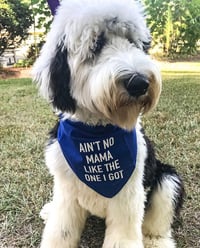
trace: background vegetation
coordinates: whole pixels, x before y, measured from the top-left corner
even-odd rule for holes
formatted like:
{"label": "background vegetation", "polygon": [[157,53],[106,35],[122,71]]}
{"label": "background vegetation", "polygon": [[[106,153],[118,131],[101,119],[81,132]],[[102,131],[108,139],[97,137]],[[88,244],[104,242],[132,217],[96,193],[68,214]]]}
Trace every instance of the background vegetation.
{"label": "background vegetation", "polygon": [[7,48],[12,47],[16,47],[20,45],[21,41],[27,37],[28,33],[28,29],[33,22],[32,13],[32,12],[27,1],[23,0],[19,1],[13,0],[0,0],[0,56]]}
{"label": "background vegetation", "polygon": [[[176,57],[182,55],[194,55],[199,51],[200,41],[200,0],[141,0],[145,3],[147,14],[147,20],[152,33],[154,53],[161,56],[170,57]],[[40,42],[35,42],[31,46],[29,57],[33,58],[32,61],[35,59],[41,46],[41,42],[45,39],[45,34],[49,29],[52,17],[46,0],[22,0],[18,1],[12,0],[0,0],[0,55],[8,47],[13,44],[16,46],[21,40],[25,38],[29,27],[32,25],[34,29],[38,28],[42,28],[44,35],[42,35]]]}
{"label": "background vegetation", "polygon": [[152,31],[153,45],[159,48],[161,54],[165,56],[171,56],[189,54],[193,54],[197,53],[198,49],[197,43],[200,39],[200,0],[144,0],[147,10],[148,15],[147,17],[148,23]]}

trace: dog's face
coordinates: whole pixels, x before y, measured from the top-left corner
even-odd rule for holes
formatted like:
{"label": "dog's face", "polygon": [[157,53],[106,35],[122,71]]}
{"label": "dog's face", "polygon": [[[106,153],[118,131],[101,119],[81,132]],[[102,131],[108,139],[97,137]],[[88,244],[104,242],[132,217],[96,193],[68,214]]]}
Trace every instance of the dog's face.
{"label": "dog's face", "polygon": [[97,119],[106,121],[119,126],[123,128],[130,129],[134,126],[139,114],[147,112],[155,106],[159,98],[161,87],[161,81],[159,72],[155,65],[146,53],[150,44],[150,35],[144,20],[141,7],[137,3],[132,0],[63,0],[61,5],[53,22],[51,30],[47,37],[47,41],[42,50],[41,54],[34,67],[35,80],[38,81],[42,94],[49,100],[50,100],[55,108],[64,112],[79,113],[88,113]]}

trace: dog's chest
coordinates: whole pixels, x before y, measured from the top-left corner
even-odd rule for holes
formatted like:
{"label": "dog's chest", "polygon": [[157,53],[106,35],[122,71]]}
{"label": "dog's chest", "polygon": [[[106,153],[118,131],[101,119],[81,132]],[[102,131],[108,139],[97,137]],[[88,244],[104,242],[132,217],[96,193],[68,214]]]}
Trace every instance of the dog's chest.
{"label": "dog's chest", "polygon": [[82,207],[88,211],[89,211],[90,214],[95,215],[99,217],[104,218],[106,217],[106,212],[109,202],[109,198],[106,198],[97,193],[91,189],[86,185],[79,180],[77,180],[78,190],[77,198],[80,205]]}

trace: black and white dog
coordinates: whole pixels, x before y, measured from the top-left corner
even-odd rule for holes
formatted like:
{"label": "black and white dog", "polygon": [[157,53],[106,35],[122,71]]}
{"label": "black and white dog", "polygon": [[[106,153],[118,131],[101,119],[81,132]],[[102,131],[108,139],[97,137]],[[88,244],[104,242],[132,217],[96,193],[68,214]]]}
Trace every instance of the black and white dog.
{"label": "black and white dog", "polygon": [[145,135],[140,123],[140,116],[152,110],[158,102],[161,90],[161,79],[159,71],[153,62],[147,54],[151,38],[144,19],[143,9],[137,1],[128,0],[63,0],[58,10],[40,56],[34,66],[34,78],[38,83],[41,93],[53,106],[60,114],[60,120],[52,132],[50,141],[46,148],[46,163],[51,173],[54,177],[54,190],[53,201],[44,207],[42,214],[46,221],[41,248],[77,248],[87,216],[93,214],[106,219],[106,230],[103,248],[172,248],[176,246],[171,234],[171,227],[174,217],[182,205],[183,188],[181,180],[173,168],[158,161],[155,157],[154,151],[150,141]]}

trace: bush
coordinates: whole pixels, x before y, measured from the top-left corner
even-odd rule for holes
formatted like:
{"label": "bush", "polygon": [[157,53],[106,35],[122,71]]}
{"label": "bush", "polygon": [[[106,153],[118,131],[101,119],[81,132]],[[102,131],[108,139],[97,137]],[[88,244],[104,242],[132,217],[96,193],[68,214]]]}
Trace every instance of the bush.
{"label": "bush", "polygon": [[31,66],[32,64],[33,66],[34,60],[30,59],[20,59],[22,60],[18,60],[18,61],[14,66],[17,68],[21,68],[22,67],[26,68]]}
{"label": "bush", "polygon": [[198,48],[197,43],[200,39],[200,1],[198,0],[144,0],[147,7],[148,17],[147,15],[147,20],[152,32],[154,46],[161,44],[160,48],[163,54],[168,56],[176,54],[193,54],[197,53]]}

